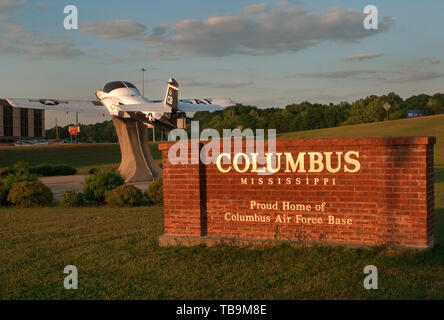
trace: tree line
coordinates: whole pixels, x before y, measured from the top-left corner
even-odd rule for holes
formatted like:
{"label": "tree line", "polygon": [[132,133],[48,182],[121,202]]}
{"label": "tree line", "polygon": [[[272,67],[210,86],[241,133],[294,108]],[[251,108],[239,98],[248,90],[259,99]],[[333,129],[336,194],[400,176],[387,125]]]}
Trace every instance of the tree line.
{"label": "tree line", "polygon": [[[222,133],[223,129],[245,128],[256,129],[276,129],[278,133],[317,129],[387,120],[387,114],[383,106],[386,102],[390,104],[389,116],[390,120],[406,118],[408,110],[423,110],[425,116],[444,113],[444,94],[438,93],[432,95],[420,94],[404,99],[392,92],[386,95],[379,96],[373,95],[357,100],[352,103],[345,102],[325,104],[311,103],[307,101],[288,105],[284,108],[259,108],[255,106],[238,104],[220,111],[211,112],[197,112],[191,120],[200,122],[200,129],[213,128]],[[117,135],[111,120],[89,125],[81,125],[78,140],[83,142],[92,141],[100,141],[117,142]],[[59,139],[70,139],[68,126],[58,129]],[[46,131],[46,137],[53,140],[56,136],[56,130],[53,128]],[[156,140],[161,139],[161,133],[157,129]],[[149,138],[152,139],[151,129]]]}

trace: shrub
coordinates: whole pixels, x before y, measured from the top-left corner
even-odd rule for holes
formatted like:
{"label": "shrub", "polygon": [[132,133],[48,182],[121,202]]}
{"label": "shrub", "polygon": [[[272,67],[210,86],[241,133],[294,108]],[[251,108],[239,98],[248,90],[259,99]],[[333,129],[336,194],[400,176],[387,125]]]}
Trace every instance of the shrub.
{"label": "shrub", "polygon": [[84,201],[83,196],[82,194],[77,192],[73,189],[69,188],[63,193],[61,201],[61,206],[66,207],[80,207],[84,205]]}
{"label": "shrub", "polygon": [[102,169],[97,171],[95,175],[92,175],[86,178],[83,187],[83,193],[86,200],[91,201],[95,201],[101,203],[105,202],[105,196],[107,191],[110,191],[124,184],[124,180],[122,176],[116,171],[111,169]]}
{"label": "shrub", "polygon": [[28,182],[37,180],[37,176],[34,174],[32,174],[28,171],[20,170],[10,173],[9,175],[2,179],[2,181],[9,193],[9,191],[14,185],[21,182],[28,181]]}
{"label": "shrub", "polygon": [[31,168],[29,164],[25,162],[19,161],[14,164],[13,169],[14,174],[18,174],[31,173]]}
{"label": "shrub", "polygon": [[163,180],[164,179],[160,178],[149,185],[146,195],[154,204],[161,205],[163,204]]}
{"label": "shrub", "polygon": [[8,196],[8,201],[13,204],[19,206],[24,207],[28,207],[47,206],[51,205],[53,199],[53,195],[50,189],[42,183],[38,181],[23,181],[25,182],[20,182],[14,185],[11,189]]}
{"label": "shrub", "polygon": [[5,168],[0,168],[0,177],[5,177],[11,173],[12,173],[12,170],[8,167],[3,167]]}
{"label": "shrub", "polygon": [[27,163],[23,162],[18,162],[14,164],[13,169],[6,170],[9,168],[3,168],[3,177],[0,179],[6,188],[8,193],[14,185],[20,182],[27,181],[37,181],[37,176],[31,173],[30,167]]}
{"label": "shrub", "polygon": [[90,170],[89,168],[88,175],[95,175],[98,170],[97,168],[91,168]]}
{"label": "shrub", "polygon": [[39,176],[49,177],[50,176],[57,176],[74,175],[78,172],[76,169],[70,166],[65,165],[61,165],[53,166],[45,164],[44,164],[31,168],[31,172],[36,174]]}
{"label": "shrub", "polygon": [[4,183],[2,182],[0,182],[0,205],[6,205],[7,203],[7,199],[9,191],[6,187]]}
{"label": "shrub", "polygon": [[43,164],[32,168],[32,173],[36,174],[39,176],[45,176],[43,177],[53,176],[54,174],[54,170],[52,166],[51,165]]}
{"label": "shrub", "polygon": [[66,165],[58,165],[53,167],[55,177],[56,176],[61,176],[74,175],[77,173],[77,169],[74,168]]}
{"label": "shrub", "polygon": [[116,206],[120,207],[125,206],[133,206],[138,205],[141,201],[143,196],[141,191],[136,187],[130,184],[125,184],[114,189],[106,193],[106,203],[111,206]]}

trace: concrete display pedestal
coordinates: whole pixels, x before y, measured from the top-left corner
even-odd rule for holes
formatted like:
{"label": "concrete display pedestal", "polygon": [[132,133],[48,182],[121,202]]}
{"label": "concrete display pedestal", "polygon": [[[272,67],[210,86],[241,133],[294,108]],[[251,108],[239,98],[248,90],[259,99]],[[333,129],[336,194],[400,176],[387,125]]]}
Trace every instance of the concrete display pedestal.
{"label": "concrete display pedestal", "polygon": [[112,118],[117,133],[122,157],[120,167],[118,169],[127,182],[131,182],[152,181],[162,176],[162,170],[155,161],[150,152],[148,138],[148,127],[135,120]]}

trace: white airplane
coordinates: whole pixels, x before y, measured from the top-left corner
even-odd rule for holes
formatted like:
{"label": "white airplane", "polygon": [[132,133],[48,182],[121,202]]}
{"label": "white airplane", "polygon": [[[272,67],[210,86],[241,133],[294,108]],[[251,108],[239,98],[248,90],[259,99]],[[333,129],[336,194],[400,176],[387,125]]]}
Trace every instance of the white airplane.
{"label": "white airplane", "polygon": [[83,113],[104,114],[105,109],[112,116],[124,119],[133,119],[149,125],[153,125],[158,128],[168,131],[177,128],[177,112],[183,112],[188,113],[202,111],[216,111],[235,104],[231,99],[188,99],[178,100],[179,84],[175,79],[169,78],[168,85],[164,101],[159,101],[149,100],[140,94],[139,90],[132,84],[126,81],[114,81],[105,85],[103,89],[99,90],[95,93],[98,101],[81,100],[28,99],[20,98],[6,98],[9,104],[14,107]]}

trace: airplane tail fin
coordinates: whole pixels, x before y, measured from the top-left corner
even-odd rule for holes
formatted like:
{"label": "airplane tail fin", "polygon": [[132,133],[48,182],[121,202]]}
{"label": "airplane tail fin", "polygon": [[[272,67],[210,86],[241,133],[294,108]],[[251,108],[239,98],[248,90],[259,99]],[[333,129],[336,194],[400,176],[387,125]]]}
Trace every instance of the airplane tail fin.
{"label": "airplane tail fin", "polygon": [[167,88],[166,95],[164,103],[171,107],[172,111],[177,111],[178,107],[178,99],[179,85],[177,81],[173,78],[170,78],[168,82],[168,86]]}
{"label": "airplane tail fin", "polygon": [[177,127],[177,120],[178,104],[179,100],[178,99],[179,85],[177,81],[173,78],[170,78],[168,82],[168,86],[167,88],[166,95],[164,103],[171,107],[171,113],[165,116],[169,123],[172,123],[174,127]]}

